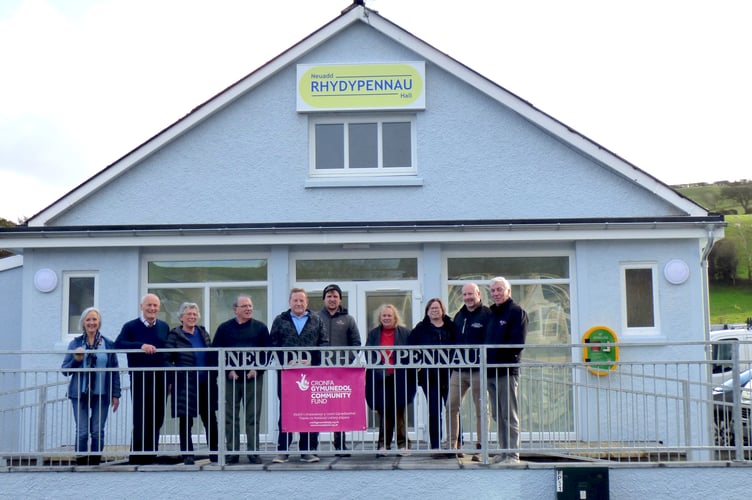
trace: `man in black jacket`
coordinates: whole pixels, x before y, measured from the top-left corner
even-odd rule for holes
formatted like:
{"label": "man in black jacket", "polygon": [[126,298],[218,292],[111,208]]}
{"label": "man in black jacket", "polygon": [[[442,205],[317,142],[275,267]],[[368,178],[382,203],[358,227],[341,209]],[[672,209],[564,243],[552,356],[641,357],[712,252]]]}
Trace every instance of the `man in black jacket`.
{"label": "man in black jacket", "polygon": [[[511,286],[504,277],[492,278],[490,285],[491,295],[494,303],[490,308],[492,315],[486,334],[486,344],[494,346],[507,344],[512,347],[489,347],[488,352],[488,363],[493,366],[489,371],[488,383],[489,391],[497,390],[498,414],[497,422],[500,447],[504,450],[511,450],[495,457],[495,462],[519,463],[520,433],[518,402],[519,376],[519,364],[527,333],[528,318],[526,311],[511,299]],[[508,365],[494,367],[493,365]]]}
{"label": "man in black jacket", "polygon": [[[449,385],[449,393],[446,410],[449,430],[449,443],[451,448],[461,448],[460,425],[459,413],[461,404],[468,390],[471,390],[476,412],[476,425],[477,439],[476,448],[480,449],[482,438],[483,429],[481,425],[481,381],[479,367],[452,369]],[[491,312],[489,308],[482,304],[480,289],[476,283],[467,283],[462,288],[463,307],[458,311],[453,320],[455,333],[454,344],[459,345],[479,345],[484,344],[487,327],[491,317]],[[479,363],[478,354],[478,349],[465,348],[458,351],[467,354],[461,358],[468,364],[475,364]],[[472,456],[474,461],[480,461],[480,455],[476,453]]]}
{"label": "man in black jacket", "polygon": [[[240,447],[240,404],[244,402],[245,427],[247,442],[247,450],[257,452],[259,449],[259,434],[263,396],[264,370],[251,368],[246,370],[231,369],[226,372],[225,411],[225,429],[227,449],[237,451]],[[264,323],[253,318],[253,302],[249,295],[239,295],[233,304],[234,317],[219,325],[212,344],[213,347],[262,348],[268,347],[271,342],[269,331]],[[263,460],[255,453],[250,453],[247,458],[251,464],[261,464]],[[255,357],[257,367],[265,365],[265,355],[259,351]],[[228,464],[238,463],[239,459],[238,455],[230,455],[227,459]],[[232,366],[228,356],[228,365]]]}

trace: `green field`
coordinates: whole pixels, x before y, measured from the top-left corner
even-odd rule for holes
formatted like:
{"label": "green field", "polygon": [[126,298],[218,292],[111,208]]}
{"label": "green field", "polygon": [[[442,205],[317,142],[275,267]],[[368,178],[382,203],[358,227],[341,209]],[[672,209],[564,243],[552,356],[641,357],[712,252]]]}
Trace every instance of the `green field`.
{"label": "green field", "polygon": [[736,286],[715,284],[710,284],[710,320],[711,324],[729,324],[745,323],[748,318],[752,317],[752,284],[739,281]]}

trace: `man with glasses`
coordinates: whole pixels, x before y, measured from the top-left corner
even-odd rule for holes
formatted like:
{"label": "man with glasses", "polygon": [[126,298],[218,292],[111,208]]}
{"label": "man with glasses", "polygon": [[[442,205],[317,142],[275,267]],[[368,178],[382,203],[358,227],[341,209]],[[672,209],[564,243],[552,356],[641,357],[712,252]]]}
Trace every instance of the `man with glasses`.
{"label": "man with glasses", "polygon": [[[259,433],[263,396],[263,370],[257,368],[244,370],[238,369],[230,369],[226,371],[225,412],[225,429],[227,449],[231,451],[238,451],[240,447],[240,438],[239,419],[241,402],[244,402],[245,426],[248,451],[255,452],[259,451]],[[232,348],[244,348],[248,347],[263,348],[270,346],[270,337],[268,328],[264,323],[253,318],[253,305],[251,297],[246,295],[239,295],[233,304],[233,310],[235,317],[222,323],[217,329],[211,347]],[[250,453],[247,458],[251,464],[261,464],[262,460],[257,453]],[[256,367],[265,365],[266,353],[256,353]],[[228,464],[238,463],[239,459],[238,455],[231,455],[226,459]],[[238,356],[238,359],[245,359],[245,356]]]}

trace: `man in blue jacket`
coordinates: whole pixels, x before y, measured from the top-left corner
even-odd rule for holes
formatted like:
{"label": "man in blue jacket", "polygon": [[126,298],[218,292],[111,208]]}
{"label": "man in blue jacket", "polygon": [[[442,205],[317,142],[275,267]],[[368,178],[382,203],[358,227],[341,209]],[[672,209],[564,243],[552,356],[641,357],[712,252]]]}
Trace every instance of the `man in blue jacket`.
{"label": "man in blue jacket", "polygon": [[[329,345],[329,339],[323,322],[318,314],[313,314],[308,308],[308,299],[305,290],[301,288],[293,288],[290,293],[289,300],[290,308],[276,317],[273,322],[270,332],[272,347],[294,347],[304,351],[306,347],[325,346]],[[282,431],[282,409],[284,403],[281,392],[281,370],[278,370],[278,384],[277,388],[280,406],[278,449],[280,453],[273,460],[274,464],[288,462],[289,456],[287,452],[293,438],[293,433]],[[299,448],[301,452],[301,461],[310,463],[320,461],[319,457],[315,453],[318,446],[318,432],[300,432]],[[309,351],[310,357],[299,364],[304,365],[309,364],[315,366],[320,364],[321,355],[320,351]],[[280,351],[280,360],[284,357]]]}
{"label": "man in blue jacket", "polygon": [[114,346],[119,349],[139,349],[141,353],[127,353],[128,368],[139,368],[130,372],[133,410],[133,425],[131,451],[136,453],[129,458],[131,464],[150,464],[155,462],[158,449],[160,431],[163,423],[166,403],[166,372],[162,370],[153,370],[168,367],[168,361],[165,353],[159,351],[165,347],[167,337],[170,329],[167,323],[157,318],[161,305],[159,297],[154,294],[146,294],[142,299],[140,305],[141,313],[139,317],[124,324]]}
{"label": "man in blue jacket", "polygon": [[508,450],[495,457],[495,462],[511,463],[519,463],[520,433],[518,402],[519,376],[519,364],[527,333],[528,318],[526,311],[511,299],[511,286],[503,276],[491,279],[490,286],[491,296],[494,303],[490,308],[492,314],[486,334],[486,344],[493,346],[507,344],[512,347],[488,347],[488,363],[493,367],[489,369],[488,385],[489,391],[497,390],[498,416],[497,420],[499,440],[502,450]]}

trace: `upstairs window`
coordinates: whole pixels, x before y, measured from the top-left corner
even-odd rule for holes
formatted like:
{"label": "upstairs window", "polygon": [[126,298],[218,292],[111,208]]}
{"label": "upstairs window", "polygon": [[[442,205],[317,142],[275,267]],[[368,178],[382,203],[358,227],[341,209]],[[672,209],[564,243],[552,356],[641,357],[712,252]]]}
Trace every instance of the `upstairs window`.
{"label": "upstairs window", "polygon": [[376,116],[311,118],[310,132],[311,172],[313,176],[376,175],[414,175],[416,171],[415,164],[415,116]]}

